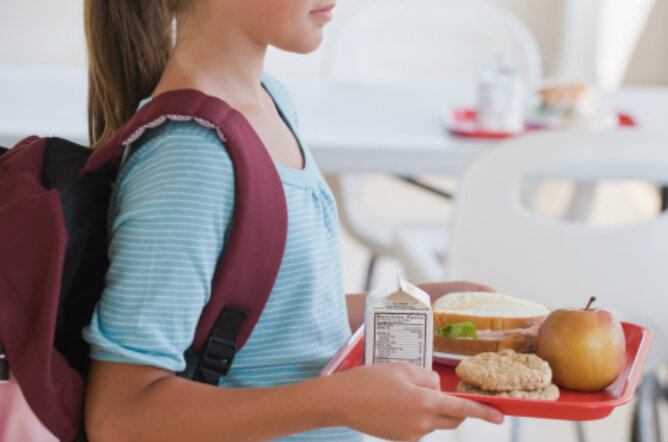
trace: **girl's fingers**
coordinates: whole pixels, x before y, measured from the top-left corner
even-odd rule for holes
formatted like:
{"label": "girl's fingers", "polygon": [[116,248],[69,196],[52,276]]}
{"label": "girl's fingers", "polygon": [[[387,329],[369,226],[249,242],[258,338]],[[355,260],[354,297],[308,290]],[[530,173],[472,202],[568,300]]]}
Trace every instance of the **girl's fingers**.
{"label": "girl's fingers", "polygon": [[439,416],[434,420],[435,426],[434,424],[435,429],[454,429],[458,427],[466,418],[461,418],[449,417]]}
{"label": "girl's fingers", "polygon": [[413,382],[418,386],[435,390],[440,390],[440,376],[435,371],[423,369],[418,367],[413,367],[411,375]]}
{"label": "girl's fingers", "polygon": [[463,418],[468,417],[472,417],[487,421],[496,424],[501,424],[504,420],[504,415],[494,408],[472,401],[445,394],[441,394],[441,415]]}

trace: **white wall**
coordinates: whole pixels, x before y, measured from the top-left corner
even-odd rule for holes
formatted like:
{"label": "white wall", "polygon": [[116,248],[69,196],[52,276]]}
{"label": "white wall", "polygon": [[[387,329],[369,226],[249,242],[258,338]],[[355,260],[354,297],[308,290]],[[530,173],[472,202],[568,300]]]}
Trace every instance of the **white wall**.
{"label": "white wall", "polygon": [[[66,66],[85,66],[85,48],[83,38],[82,11],[83,0],[0,0],[0,64],[32,64]],[[632,60],[626,79],[626,83],[668,84],[668,0],[659,0]],[[558,50],[558,39],[563,0],[489,0],[508,8],[525,21],[535,35],[543,53],[545,73],[549,75],[554,72]],[[313,72],[317,67],[319,53],[309,55],[279,54],[272,53],[269,60],[270,69],[289,74]],[[335,15],[339,17],[358,0],[339,0]],[[331,26],[336,26],[336,17]]]}
{"label": "white wall", "polygon": [[658,0],[656,5],[651,15],[646,29],[631,60],[625,81],[632,84],[661,83],[665,84],[668,83],[668,0]]}
{"label": "white wall", "polygon": [[85,66],[85,51],[82,12],[83,0],[0,0],[0,64],[33,64],[57,66]]}

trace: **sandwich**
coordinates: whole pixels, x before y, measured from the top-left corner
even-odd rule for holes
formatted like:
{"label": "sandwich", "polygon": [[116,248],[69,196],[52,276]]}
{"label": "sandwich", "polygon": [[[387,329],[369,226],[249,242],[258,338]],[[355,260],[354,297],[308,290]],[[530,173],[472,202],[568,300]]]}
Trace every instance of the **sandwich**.
{"label": "sandwich", "polygon": [[559,127],[608,127],[616,125],[616,115],[602,99],[602,97],[597,90],[585,84],[579,83],[559,84],[548,85],[538,90],[539,102],[533,116],[528,117],[540,126]]}
{"label": "sandwich", "polygon": [[555,85],[541,88],[538,92],[541,100],[541,107],[544,112],[557,112],[565,116],[572,116],[576,115],[583,116],[590,115],[594,113],[596,109],[596,97],[593,89],[584,84],[578,83],[570,84]]}
{"label": "sandwich", "polygon": [[436,300],[433,306],[434,326],[434,351],[462,355],[474,355],[484,352],[495,352],[505,349],[510,349],[520,353],[535,353],[536,349],[538,328],[550,311],[540,304],[497,293],[485,292],[464,292],[448,294]]}

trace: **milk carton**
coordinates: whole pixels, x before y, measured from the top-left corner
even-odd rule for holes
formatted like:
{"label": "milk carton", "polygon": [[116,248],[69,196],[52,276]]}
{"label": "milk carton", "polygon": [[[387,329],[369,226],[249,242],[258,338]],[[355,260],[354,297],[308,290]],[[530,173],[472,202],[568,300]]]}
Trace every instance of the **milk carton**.
{"label": "milk carton", "polygon": [[389,290],[380,290],[371,292],[367,298],[365,320],[365,365],[390,362],[405,361],[420,367],[431,369],[432,365],[433,341],[433,318],[429,294],[399,277],[396,288]]}

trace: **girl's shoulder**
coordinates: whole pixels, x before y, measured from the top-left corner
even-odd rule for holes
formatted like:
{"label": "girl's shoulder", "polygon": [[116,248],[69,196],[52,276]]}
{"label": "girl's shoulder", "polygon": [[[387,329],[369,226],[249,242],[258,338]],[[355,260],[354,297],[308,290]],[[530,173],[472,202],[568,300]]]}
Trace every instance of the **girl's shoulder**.
{"label": "girl's shoulder", "polygon": [[219,137],[216,130],[202,125],[194,120],[178,121],[167,120],[158,126],[148,130],[137,140],[128,147],[130,157],[127,163],[128,167],[133,160],[137,162],[144,158],[161,154],[166,155],[177,152],[187,152],[193,154],[192,158],[204,161],[208,158],[213,159],[217,157],[226,157],[227,153],[223,142]]}
{"label": "girl's shoulder", "polygon": [[206,177],[208,182],[214,186],[222,184],[226,181],[233,181],[233,170],[232,163],[223,142],[219,137],[216,130],[205,127],[194,121],[167,121],[156,127],[148,130],[137,140],[127,147],[126,159],[119,174],[117,181],[123,187],[137,177],[159,175],[159,171],[168,172],[171,176],[190,175],[196,174],[200,178]]}
{"label": "girl's shoulder", "polygon": [[[146,169],[162,165],[178,166],[180,170],[194,170],[209,169],[213,166],[220,170],[233,172],[232,163],[223,141],[219,137],[215,129],[203,126],[194,120],[167,120],[158,126],[147,130],[126,149],[125,158],[121,172],[118,177],[118,182],[122,183],[128,175],[134,175],[146,173]],[[292,97],[286,86],[277,78],[267,72],[263,72],[262,83],[277,105],[294,128],[298,128],[297,115]],[[228,178],[233,180],[233,173]]]}

